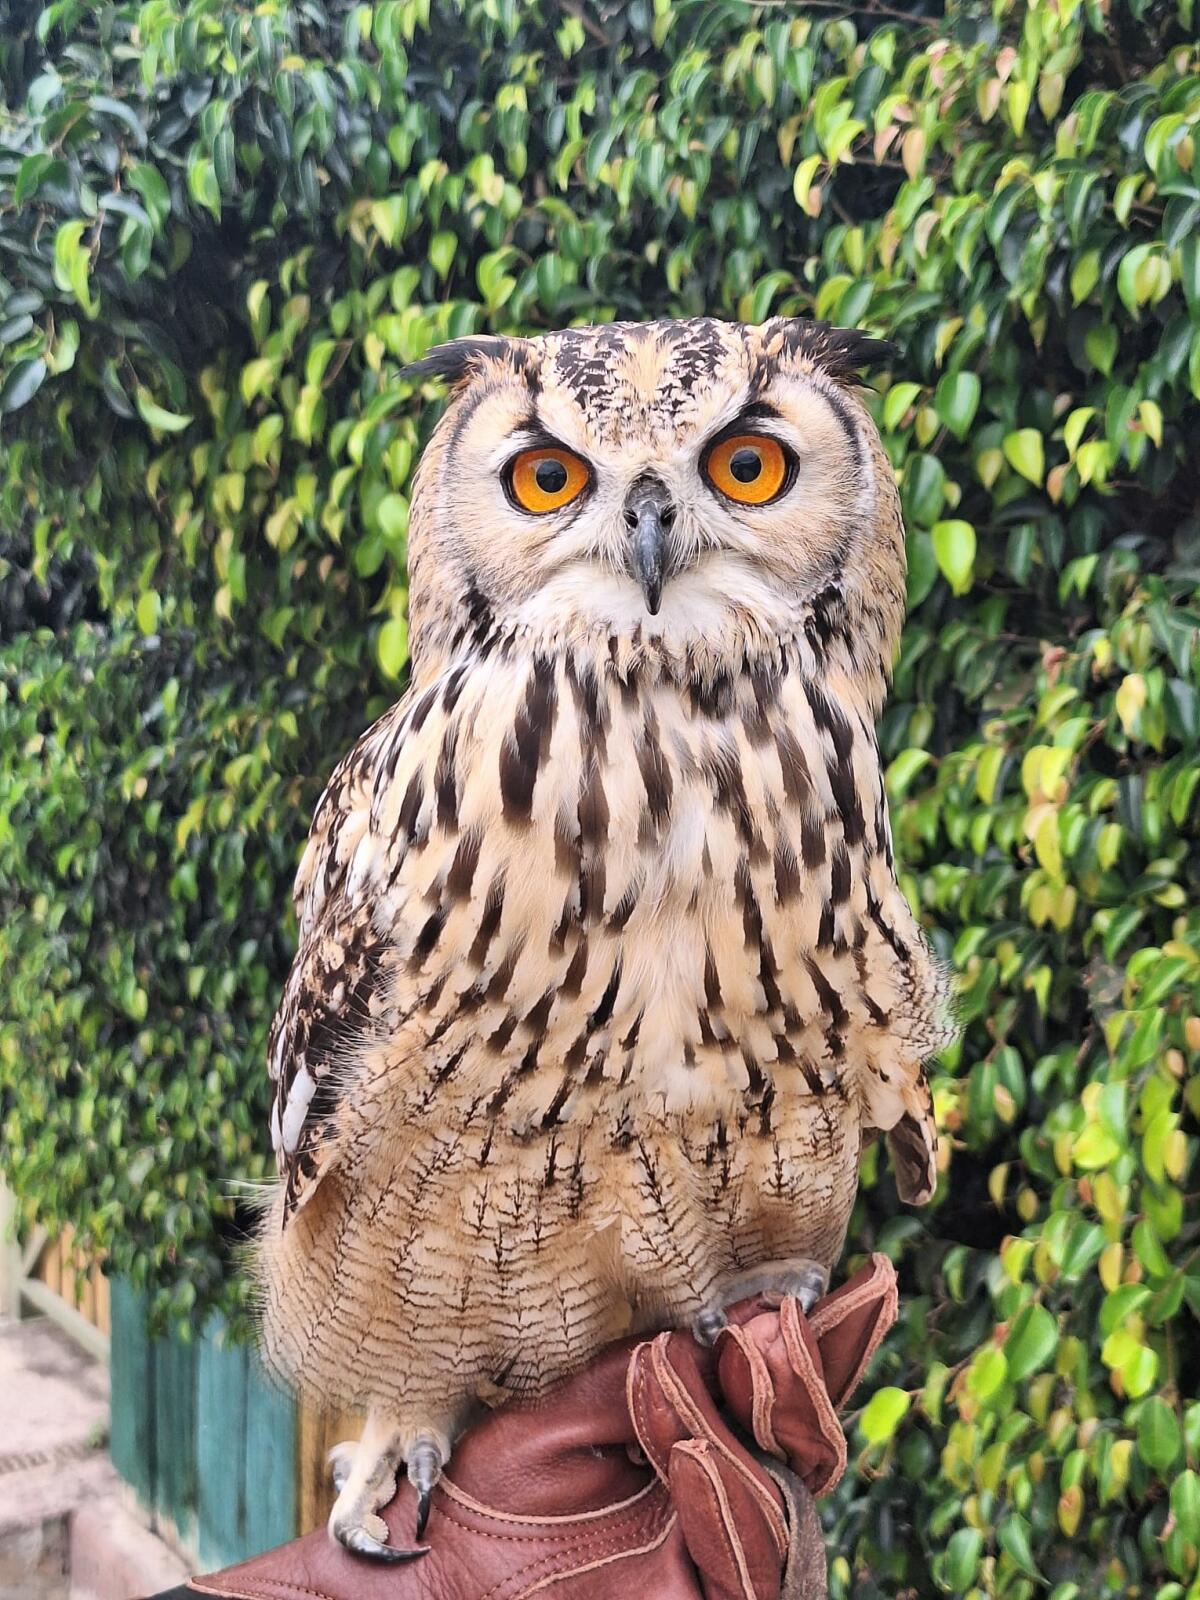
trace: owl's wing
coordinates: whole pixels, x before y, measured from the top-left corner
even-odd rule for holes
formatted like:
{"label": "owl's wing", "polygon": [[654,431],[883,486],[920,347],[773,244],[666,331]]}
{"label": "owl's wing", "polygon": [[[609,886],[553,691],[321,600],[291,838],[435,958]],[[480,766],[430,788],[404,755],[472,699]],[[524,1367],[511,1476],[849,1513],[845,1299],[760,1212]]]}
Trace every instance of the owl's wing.
{"label": "owl's wing", "polygon": [[937,1180],[938,1137],[928,1066],[929,1059],[952,1041],[957,1032],[951,999],[949,975],[930,949],[898,887],[877,860],[875,868],[879,897],[867,891],[871,925],[885,934],[873,951],[873,991],[886,1005],[891,1019],[868,1063],[864,1063],[858,1076],[868,1125],[885,1132],[898,1191],[905,1204],[923,1204],[933,1196]]}
{"label": "owl's wing", "polygon": [[270,1128],[278,1169],[286,1187],[284,1221],[312,1193],[328,1162],[334,1121],[346,1076],[338,1070],[365,1036],[384,1005],[386,987],[384,967],[388,943],[376,930],[364,875],[365,860],[382,847],[402,855],[407,839],[402,829],[384,843],[371,834],[372,807],[379,787],[390,780],[401,743],[415,736],[409,726],[410,697],[405,697],[361,737],[335,770],[317,806],[293,890],[300,942],[269,1036],[269,1069],[276,1088]]}
{"label": "owl's wing", "polygon": [[927,1070],[922,1066],[906,1097],[911,1103],[887,1134],[888,1149],[900,1198],[905,1203],[915,1205],[927,1203],[936,1189],[938,1140]]}

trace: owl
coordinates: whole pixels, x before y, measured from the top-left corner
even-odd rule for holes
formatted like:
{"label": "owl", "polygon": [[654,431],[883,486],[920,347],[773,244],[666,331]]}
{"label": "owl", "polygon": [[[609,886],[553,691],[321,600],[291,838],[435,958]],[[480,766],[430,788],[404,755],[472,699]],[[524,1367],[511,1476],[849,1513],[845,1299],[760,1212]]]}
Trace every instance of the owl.
{"label": "owl", "polygon": [[728,1303],[748,1292],[819,1294],[844,1243],[865,1137],[885,1132],[901,1197],[920,1203],[935,1187],[936,1136],[924,1062],[951,1037],[945,979],[897,886],[876,727],[903,616],[905,556],[898,492],[855,375],[889,348],[854,331],[784,317],[753,327],[702,319],[578,328],[534,338],[460,338],[408,370],[454,389],[415,475],[410,526],[410,688],[342,759],[319,802],[294,889],[300,944],[271,1033],[272,1137],[281,1175],[258,1244],[266,1359],[305,1393],[367,1412],[362,1440],[337,1454],[331,1533],[350,1549],[384,1560],[407,1559],[378,1516],[403,1462],[417,1491],[419,1540],[454,1439],[481,1405],[539,1392],[621,1334],[683,1324],[713,1338]]}

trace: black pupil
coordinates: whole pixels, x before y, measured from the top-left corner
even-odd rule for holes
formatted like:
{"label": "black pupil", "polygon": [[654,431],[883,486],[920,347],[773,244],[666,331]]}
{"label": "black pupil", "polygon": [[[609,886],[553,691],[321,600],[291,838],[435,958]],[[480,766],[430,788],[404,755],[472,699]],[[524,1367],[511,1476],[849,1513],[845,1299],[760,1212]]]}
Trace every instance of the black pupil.
{"label": "black pupil", "polygon": [[564,489],[568,480],[567,470],[561,462],[552,458],[547,458],[538,462],[534,470],[535,480],[540,490],[547,495],[556,495]]}
{"label": "black pupil", "polygon": [[747,484],[753,482],[762,472],[762,461],[758,451],[750,447],[743,447],[734,452],[729,464],[729,470],[734,479],[741,483]]}

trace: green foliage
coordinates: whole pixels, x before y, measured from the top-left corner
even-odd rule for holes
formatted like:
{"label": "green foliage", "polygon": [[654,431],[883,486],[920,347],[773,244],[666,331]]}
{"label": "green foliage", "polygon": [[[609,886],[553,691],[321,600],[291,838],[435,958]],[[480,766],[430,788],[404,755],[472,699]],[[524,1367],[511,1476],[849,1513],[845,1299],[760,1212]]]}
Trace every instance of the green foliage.
{"label": "green foliage", "polygon": [[9,1181],[48,1224],[68,1218],[157,1288],[163,1310],[236,1303],[227,1250],[244,1222],[228,1179],[262,1176],[266,1146],[265,1026],[285,969],[288,882],[319,781],[403,675],[407,491],[429,410],[397,369],[445,335],[647,315],[811,313],[890,334],[902,353],[873,402],[908,511],[911,617],[882,734],[906,885],[959,974],[965,1034],[935,1079],[947,1170],[935,1205],[906,1214],[872,1151],[850,1242],[900,1262],[904,1307],[851,1436],[858,1463],[830,1509],[835,1596],[1195,1595],[1200,1545],[1200,1222],[1195,1201],[1200,991],[1197,830],[1200,357],[1200,62],[1192,0],[963,0],[935,22],[912,10],[661,0],[608,5],[476,0],[224,8],[205,0],[41,7],[0,0],[0,628],[0,961],[0,1108]]}

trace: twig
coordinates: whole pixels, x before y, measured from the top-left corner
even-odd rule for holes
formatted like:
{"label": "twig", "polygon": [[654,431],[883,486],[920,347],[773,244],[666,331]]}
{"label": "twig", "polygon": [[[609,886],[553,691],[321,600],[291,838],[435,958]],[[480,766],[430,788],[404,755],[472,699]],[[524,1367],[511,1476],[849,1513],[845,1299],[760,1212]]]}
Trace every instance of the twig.
{"label": "twig", "polygon": [[606,48],[611,48],[612,42],[610,38],[596,22],[587,15],[582,5],[575,0],[560,0],[561,8],[574,19],[600,44]]}

